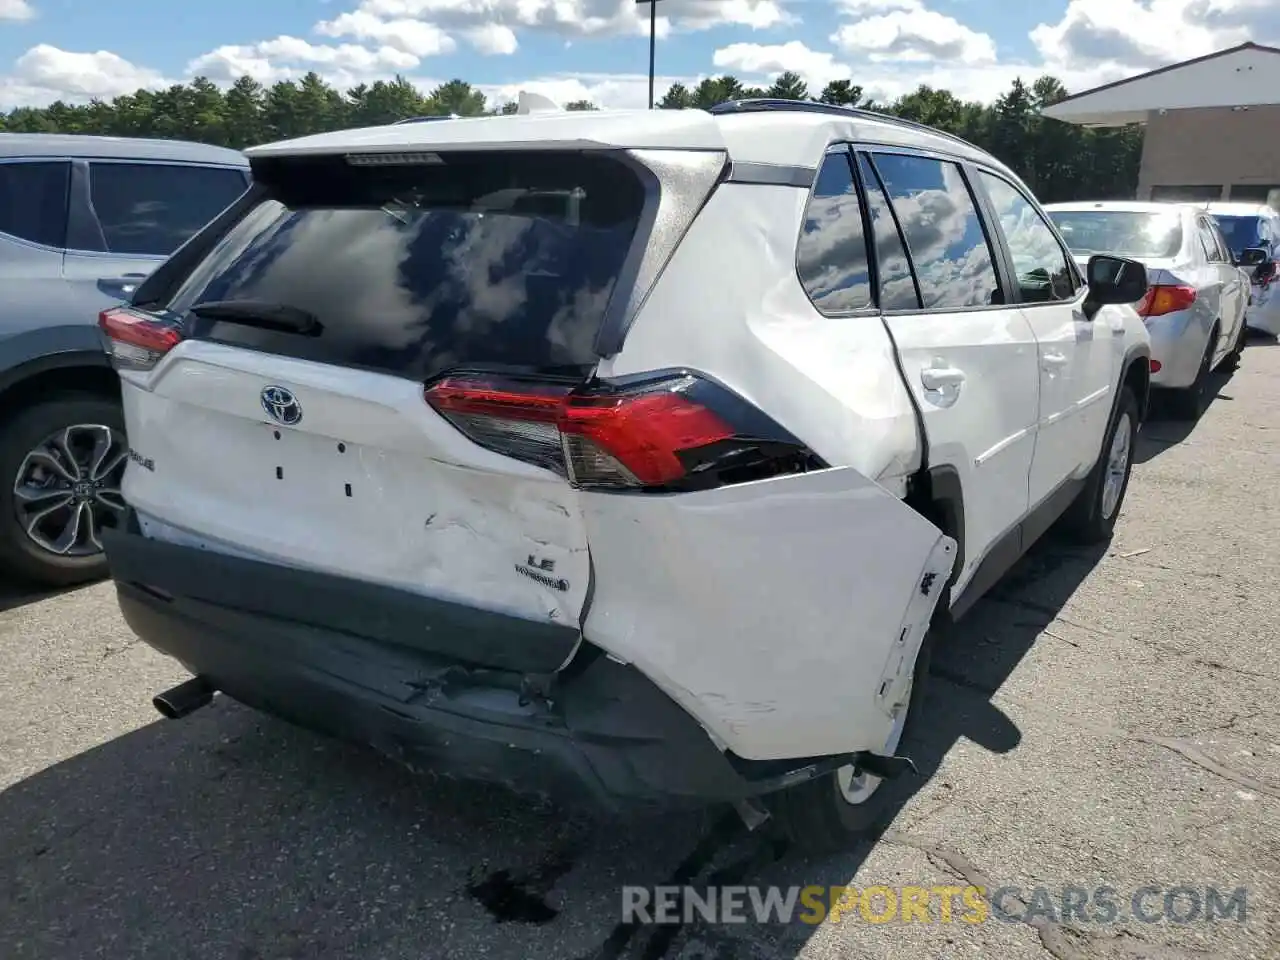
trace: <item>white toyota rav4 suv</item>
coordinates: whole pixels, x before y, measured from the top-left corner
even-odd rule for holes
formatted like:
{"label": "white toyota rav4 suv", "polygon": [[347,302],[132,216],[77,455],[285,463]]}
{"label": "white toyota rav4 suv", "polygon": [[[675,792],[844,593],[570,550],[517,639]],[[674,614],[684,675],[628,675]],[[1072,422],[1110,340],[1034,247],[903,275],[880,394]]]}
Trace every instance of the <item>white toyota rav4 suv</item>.
{"label": "white toyota rav4 suv", "polygon": [[792,102],[741,101],[708,111],[545,112],[336,132],[251,149],[253,188],[100,321],[121,377],[131,457],[123,483],[132,518],[104,541],[123,613],[134,632],[196,675],[154,701],[165,716],[184,716],[220,692],[249,705],[434,769],[532,791],[595,798],[610,806],[734,801],[748,818],[773,813],[800,843],[828,846],[873,823],[882,780],[910,765],[897,746],[919,703],[933,630],[972,604],[1057,518],[1084,539],[1107,538],[1117,517],[1148,392],[1148,339],[1131,306],[1147,289],[1141,264],[1099,255],[1087,284],[1032,195],[1007,168],[971,144],[878,114]]}

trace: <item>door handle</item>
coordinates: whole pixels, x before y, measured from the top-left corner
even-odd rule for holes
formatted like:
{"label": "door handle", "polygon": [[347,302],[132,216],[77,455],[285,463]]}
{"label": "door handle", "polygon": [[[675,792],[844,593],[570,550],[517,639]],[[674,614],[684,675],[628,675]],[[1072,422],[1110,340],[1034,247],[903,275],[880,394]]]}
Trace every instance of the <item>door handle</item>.
{"label": "door handle", "polygon": [[963,371],[954,367],[936,366],[922,369],[920,373],[920,379],[923,386],[928,390],[941,390],[951,387],[959,387],[966,379]]}
{"label": "door handle", "polygon": [[1042,358],[1042,363],[1045,369],[1057,369],[1063,367],[1068,363],[1068,358],[1063,354],[1054,352],[1044,354]]}

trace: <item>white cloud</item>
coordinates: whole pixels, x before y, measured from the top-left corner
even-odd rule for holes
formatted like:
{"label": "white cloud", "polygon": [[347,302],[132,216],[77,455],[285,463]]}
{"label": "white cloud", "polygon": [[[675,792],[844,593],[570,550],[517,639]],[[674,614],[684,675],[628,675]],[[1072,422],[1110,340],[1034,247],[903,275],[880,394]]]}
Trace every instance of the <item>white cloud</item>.
{"label": "white cloud", "polygon": [[987,34],[973,30],[951,17],[929,9],[917,0],[846,0],[843,6],[851,15],[872,14],[842,25],[830,39],[845,54],[867,56],[870,60],[957,61],[968,63],[996,62],[995,41]]}
{"label": "white cloud", "polygon": [[1280,40],[1280,7],[1271,0],[1071,0],[1057,23],[1041,23],[1029,34],[1038,51],[1050,64],[1121,65],[1134,72],[1213,52],[1248,40]]}
{"label": "white cloud", "polygon": [[295,78],[312,69],[322,73],[333,82],[343,85],[414,69],[421,63],[421,57],[389,45],[371,48],[355,44],[319,45],[294,37],[283,36],[252,45],[226,45],[195,59],[188,64],[188,74],[206,76],[215,81],[229,82],[239,76],[247,75],[263,83]]}
{"label": "white cloud", "polygon": [[713,65],[722,71],[773,78],[784,72],[791,71],[800,74],[812,88],[819,88],[832,80],[851,78],[852,72],[848,65],[837,62],[833,53],[812,50],[800,41],[793,40],[783,44],[765,45],[750,43],[736,43],[717,50],[713,55]]}
{"label": "white cloud", "polygon": [[510,55],[515,53],[518,48],[518,41],[515,32],[509,27],[498,24],[487,24],[467,31],[467,37],[474,48],[482,54],[491,55]]}
{"label": "white cloud", "polygon": [[111,52],[68,52],[44,43],[30,49],[17,59],[11,74],[0,79],[0,102],[11,105],[43,105],[57,99],[72,101],[86,101],[93,98],[107,99],[143,88],[163,87],[169,82],[157,71],[135,65]]}
{"label": "white cloud", "polygon": [[35,18],[36,12],[33,6],[26,0],[0,0],[0,20],[24,21]]}
{"label": "white cloud", "polygon": [[315,29],[319,35],[337,38],[349,37],[357,40],[381,44],[418,58],[450,53],[456,49],[456,42],[438,26],[415,19],[402,19],[382,20],[366,12],[358,11],[342,14],[333,20],[320,22]]}

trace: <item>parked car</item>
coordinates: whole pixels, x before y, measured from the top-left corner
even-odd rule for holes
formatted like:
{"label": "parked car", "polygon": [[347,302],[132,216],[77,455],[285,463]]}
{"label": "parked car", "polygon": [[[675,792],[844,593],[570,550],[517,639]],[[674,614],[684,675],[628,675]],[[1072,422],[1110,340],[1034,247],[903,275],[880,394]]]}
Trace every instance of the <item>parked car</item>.
{"label": "parked car", "polygon": [[152,269],[247,189],[249,164],[239,152],[191,143],[81,136],[0,134],[0,572],[46,586],[63,586],[103,577],[106,566],[98,534],[123,516],[120,483],[128,450],[119,398],[119,378],[111,371],[96,320],[103,307],[124,301]]}
{"label": "parked car", "polygon": [[1272,336],[1280,336],[1280,218],[1280,214],[1270,206],[1242,203],[1207,203],[1205,208],[1222,232],[1234,258],[1241,263],[1247,263],[1251,249],[1261,249],[1260,262],[1248,267],[1251,277],[1251,301],[1246,313],[1246,326]]}
{"label": "parked car", "polygon": [[249,150],[255,185],[231,212],[143,282],[129,306],[105,311],[133,449],[123,482],[131,520],[104,536],[122,612],[137,635],[196,675],[154,701],[166,717],[186,716],[215,693],[444,772],[614,806],[732,801],[774,816],[803,844],[837,845],[878,817],[882,781],[909,766],[898,751],[908,722],[918,718],[933,631],[965,612],[1052,523],[1088,542],[1109,537],[1121,506],[1148,393],[1149,338],[1131,307],[1148,289],[1144,266],[1108,255],[1091,258],[1086,282],[1034,197],[1008,168],[971,144],[904,120],[818,104],[761,100],[696,111],[559,112],[325,134]]}
{"label": "parked car", "polygon": [[1152,386],[1167,393],[1171,414],[1182,419],[1197,420],[1211,399],[1211,373],[1216,368],[1234,369],[1246,342],[1244,318],[1249,296],[1249,277],[1237,263],[1213,219],[1199,206],[1189,204],[1108,201],[1048,205],[1046,209],[1080,264],[1098,252],[1140,260],[1147,267],[1151,288],[1137,309],[1147,325],[1152,343]]}

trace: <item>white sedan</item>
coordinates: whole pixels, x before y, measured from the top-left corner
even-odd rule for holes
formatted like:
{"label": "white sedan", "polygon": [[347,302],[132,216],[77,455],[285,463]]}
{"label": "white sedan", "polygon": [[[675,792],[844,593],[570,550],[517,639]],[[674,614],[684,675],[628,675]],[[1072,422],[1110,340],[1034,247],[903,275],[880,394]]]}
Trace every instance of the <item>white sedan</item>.
{"label": "white sedan", "polygon": [[1185,419],[1198,419],[1210,399],[1209,380],[1212,369],[1236,365],[1245,343],[1245,315],[1250,293],[1250,277],[1233,258],[1230,249],[1212,218],[1200,206],[1160,202],[1108,201],[1049,205],[1045,208],[1082,268],[1092,254],[1105,253],[1139,260],[1147,266],[1150,288],[1136,308],[1150,333],[1152,354],[1152,386],[1168,392],[1173,414]]}

